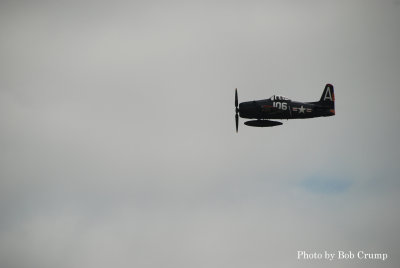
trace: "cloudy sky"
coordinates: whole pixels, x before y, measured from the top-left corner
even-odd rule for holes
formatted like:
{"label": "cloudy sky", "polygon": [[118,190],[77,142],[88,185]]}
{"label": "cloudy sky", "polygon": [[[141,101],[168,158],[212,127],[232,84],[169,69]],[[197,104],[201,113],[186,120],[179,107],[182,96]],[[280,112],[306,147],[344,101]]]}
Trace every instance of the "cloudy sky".
{"label": "cloudy sky", "polygon": [[[400,76],[400,1],[215,1],[35,1],[1,1],[0,9],[0,267],[59,267],[63,268],[100,267],[399,267],[400,237],[399,191],[400,125],[398,111]],[[244,126],[241,118],[238,135],[234,129],[234,88],[238,88],[240,101],[267,98],[274,94],[281,94],[300,101],[318,101],[327,82],[335,85],[336,117],[289,121],[278,127],[261,129]],[[312,252],[360,251],[389,254],[389,260],[297,261],[297,250]]]}

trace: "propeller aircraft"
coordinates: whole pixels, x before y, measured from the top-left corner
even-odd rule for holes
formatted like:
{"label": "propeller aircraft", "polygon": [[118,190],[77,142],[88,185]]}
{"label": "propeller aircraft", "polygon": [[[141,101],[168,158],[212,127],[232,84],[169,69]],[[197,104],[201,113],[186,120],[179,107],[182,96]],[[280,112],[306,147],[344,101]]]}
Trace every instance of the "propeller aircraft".
{"label": "propeller aircraft", "polygon": [[285,119],[301,119],[332,116],[335,115],[335,104],[334,87],[330,84],[326,84],[321,97],[319,101],[313,102],[303,102],[293,101],[283,96],[274,95],[268,99],[258,100],[238,103],[238,96],[237,89],[235,89],[235,107],[236,115],[235,113],[236,132],[238,132],[239,117],[249,119],[257,119],[255,120],[246,121],[244,124],[248,126],[257,127],[271,127],[283,124],[278,121],[272,121],[268,119],[284,120]]}

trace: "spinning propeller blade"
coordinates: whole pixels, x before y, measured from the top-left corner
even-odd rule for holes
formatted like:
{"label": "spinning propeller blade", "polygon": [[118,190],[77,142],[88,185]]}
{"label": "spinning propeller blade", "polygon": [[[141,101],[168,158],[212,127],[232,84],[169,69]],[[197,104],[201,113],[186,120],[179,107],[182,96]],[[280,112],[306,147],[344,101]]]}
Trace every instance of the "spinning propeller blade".
{"label": "spinning propeller blade", "polygon": [[238,98],[237,87],[235,90],[235,106],[237,109],[238,105]]}
{"label": "spinning propeller blade", "polygon": [[239,118],[237,112],[235,116],[236,130],[236,134],[238,131],[238,122]]}
{"label": "spinning propeller blade", "polygon": [[238,132],[238,124],[239,120],[238,111],[239,111],[238,106],[238,98],[237,87],[235,90],[235,120],[236,128],[236,132]]}

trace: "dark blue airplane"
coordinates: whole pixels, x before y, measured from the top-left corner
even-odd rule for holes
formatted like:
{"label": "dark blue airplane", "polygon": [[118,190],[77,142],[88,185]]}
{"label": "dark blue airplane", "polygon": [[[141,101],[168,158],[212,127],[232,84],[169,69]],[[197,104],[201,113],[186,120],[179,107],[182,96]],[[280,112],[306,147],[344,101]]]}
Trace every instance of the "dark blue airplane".
{"label": "dark blue airplane", "polygon": [[238,99],[237,88],[235,91],[235,101],[236,113],[235,117],[236,129],[236,133],[238,130],[238,126],[239,116],[248,119],[257,119],[255,120],[246,121],[244,124],[248,126],[257,127],[270,127],[283,124],[281,122],[268,120],[271,119],[276,119],[280,120],[287,119],[303,119],[310,118],[331,116],[335,115],[335,104],[334,87],[330,84],[326,84],[320,100],[316,102],[302,102],[294,101],[282,96],[274,95],[268,99],[245,102],[240,103],[238,108]]}

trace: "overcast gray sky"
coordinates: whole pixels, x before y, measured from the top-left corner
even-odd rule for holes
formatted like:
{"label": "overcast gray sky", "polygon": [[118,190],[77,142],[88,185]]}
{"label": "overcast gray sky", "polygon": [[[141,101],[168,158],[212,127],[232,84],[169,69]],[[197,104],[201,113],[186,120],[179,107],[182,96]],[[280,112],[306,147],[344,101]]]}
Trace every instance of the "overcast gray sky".
{"label": "overcast gray sky", "polygon": [[[0,9],[0,267],[174,267],[399,267],[400,237],[399,191],[400,123],[398,112],[400,76],[400,1],[382,1],[91,1],[1,1]],[[335,85],[336,117],[289,121],[278,127],[261,129],[245,127],[241,118],[238,135],[234,129],[234,88],[238,88],[240,101],[267,98],[274,94],[281,94],[300,101],[318,100],[326,83]],[[313,252],[348,250],[390,254],[387,261],[304,261],[296,259],[298,249]]]}

